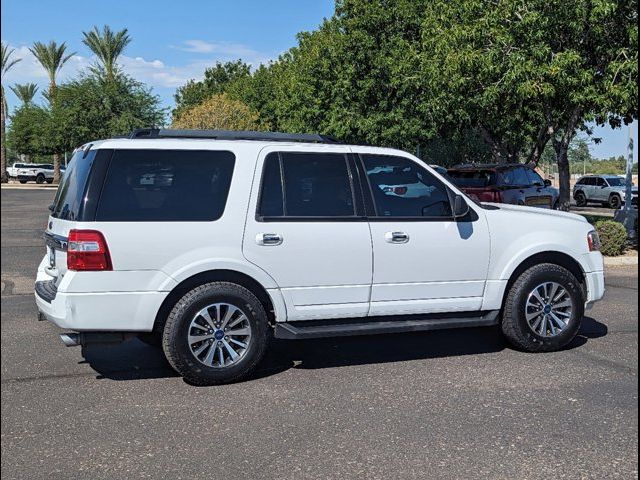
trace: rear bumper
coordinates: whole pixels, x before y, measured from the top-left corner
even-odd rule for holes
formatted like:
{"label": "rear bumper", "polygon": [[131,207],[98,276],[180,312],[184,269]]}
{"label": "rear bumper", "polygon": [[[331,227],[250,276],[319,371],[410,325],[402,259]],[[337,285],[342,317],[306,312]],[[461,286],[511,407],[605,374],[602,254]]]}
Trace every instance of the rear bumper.
{"label": "rear bumper", "polygon": [[[59,288],[55,287],[51,276],[46,272],[47,257],[44,257],[38,269],[35,288],[35,300],[39,311],[45,319],[62,328],[82,332],[100,331],[119,332],[148,332],[152,330],[157,313],[170,290],[149,287],[143,291],[139,288],[125,291],[116,291],[123,289],[137,272],[125,272],[121,275],[105,277],[98,272],[84,273],[84,277],[76,274],[79,272],[68,272],[60,283]],[[104,291],[81,291],[90,286],[98,286]],[[150,276],[160,283],[165,278],[162,274],[157,277]],[[67,290],[70,284],[76,286],[71,293]],[[85,275],[94,274],[90,283]],[[141,277],[148,281],[148,274]]]}
{"label": "rear bumper", "polygon": [[147,332],[152,330],[156,315],[167,294],[166,292],[65,293],[57,292],[54,298],[49,302],[36,291],[35,298],[38,309],[45,318],[61,328],[68,329],[80,332],[87,331],[118,331]]}

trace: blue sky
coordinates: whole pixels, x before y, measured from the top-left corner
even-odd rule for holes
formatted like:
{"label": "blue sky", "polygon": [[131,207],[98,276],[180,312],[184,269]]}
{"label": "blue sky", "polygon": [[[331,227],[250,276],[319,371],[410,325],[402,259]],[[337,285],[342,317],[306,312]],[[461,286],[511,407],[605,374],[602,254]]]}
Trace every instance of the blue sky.
{"label": "blue sky", "polygon": [[[75,55],[61,72],[60,79],[70,78],[92,62],[91,54],[81,41],[83,31],[106,24],[117,30],[126,27],[133,39],[120,63],[127,73],[151,86],[166,106],[172,106],[174,89],[192,78],[200,78],[205,68],[219,61],[234,60],[238,58],[255,65],[274,59],[296,43],[296,33],[315,29],[323,19],[333,14],[334,0],[184,0],[180,2],[161,0],[122,1],[74,0],[2,0],[1,7],[2,41],[8,43],[23,60],[4,79],[5,86],[15,83],[34,82],[46,88],[47,77],[31,56],[27,48],[35,41],[65,41]],[[591,144],[592,154],[602,158],[626,153],[628,129],[613,131],[609,128],[596,128],[594,136],[604,139],[600,145]],[[17,101],[9,89],[7,93],[10,109]],[[635,139],[639,138],[637,121],[633,127]],[[637,140],[635,155],[637,161]]]}

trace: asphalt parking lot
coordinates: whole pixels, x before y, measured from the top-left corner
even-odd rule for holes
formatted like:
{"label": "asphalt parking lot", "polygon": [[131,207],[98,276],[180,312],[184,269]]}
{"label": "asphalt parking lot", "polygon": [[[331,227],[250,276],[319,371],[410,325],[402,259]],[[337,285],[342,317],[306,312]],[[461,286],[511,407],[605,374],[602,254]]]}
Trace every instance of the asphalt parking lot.
{"label": "asphalt parking lot", "polygon": [[115,346],[81,349],[64,347],[53,324],[37,322],[32,283],[35,269],[44,252],[41,236],[53,190],[15,190],[1,189],[2,214],[1,461],[3,479],[223,478],[227,479],[424,478],[460,479],[465,478],[618,478],[638,478],[638,290],[637,267],[614,268],[607,271],[607,298],[587,314],[580,334],[565,351],[551,354],[527,354],[511,350],[494,328],[275,343],[261,369],[246,383],[203,388],[191,387],[173,373],[158,350],[134,340]]}

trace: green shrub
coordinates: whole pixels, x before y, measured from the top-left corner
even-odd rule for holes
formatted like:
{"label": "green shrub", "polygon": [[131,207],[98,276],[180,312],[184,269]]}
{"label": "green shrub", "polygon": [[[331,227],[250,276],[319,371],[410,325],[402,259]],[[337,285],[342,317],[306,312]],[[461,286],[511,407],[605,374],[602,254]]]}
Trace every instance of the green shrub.
{"label": "green shrub", "polygon": [[605,256],[618,256],[624,253],[625,247],[628,237],[626,229],[621,223],[611,220],[604,220],[596,222],[595,226],[600,238],[602,244],[601,251]]}

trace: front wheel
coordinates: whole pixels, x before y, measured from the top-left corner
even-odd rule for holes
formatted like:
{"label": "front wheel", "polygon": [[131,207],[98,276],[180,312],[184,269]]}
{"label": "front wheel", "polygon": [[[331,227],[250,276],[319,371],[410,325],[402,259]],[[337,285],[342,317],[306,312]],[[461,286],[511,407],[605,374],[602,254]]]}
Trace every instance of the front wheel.
{"label": "front wheel", "polygon": [[264,308],[258,299],[247,289],[235,284],[224,282],[214,282],[199,286],[190,291],[179,300],[168,316],[163,333],[163,349],[168,360],[175,370],[191,383],[198,385],[211,385],[235,382],[248,376],[256,367],[266,352],[271,333]]}
{"label": "front wheel", "polygon": [[19,183],[22,184],[26,184],[27,182],[27,180],[19,180]]}
{"label": "front wheel", "polygon": [[572,273],[563,267],[553,264],[539,264],[525,271],[513,284],[507,295],[503,312],[502,329],[509,342],[517,348],[530,352],[546,352],[559,350],[571,342],[579,330],[584,313],[584,294],[580,283]]}
{"label": "front wheel", "polygon": [[37,184],[43,184],[45,181],[45,176],[41,174],[38,174],[35,180]]}

